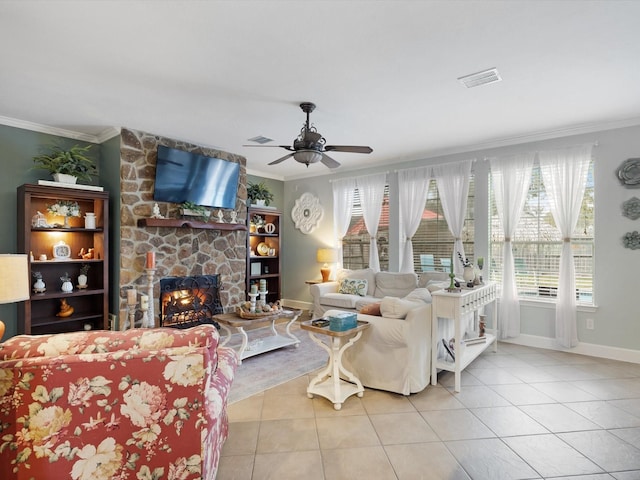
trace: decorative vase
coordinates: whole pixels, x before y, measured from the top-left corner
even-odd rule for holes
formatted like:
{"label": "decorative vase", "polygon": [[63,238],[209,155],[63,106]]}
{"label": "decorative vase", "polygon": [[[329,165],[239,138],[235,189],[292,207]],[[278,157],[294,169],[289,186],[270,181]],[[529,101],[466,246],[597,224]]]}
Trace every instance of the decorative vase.
{"label": "decorative vase", "polygon": [[463,272],[463,278],[467,284],[472,283],[474,283],[473,282],[475,278],[475,274],[473,266],[469,265],[470,266],[465,266]]}
{"label": "decorative vase", "polygon": [[87,275],[81,274],[80,274],[77,279],[78,281],[78,287],[81,288],[86,288],[87,284]]}
{"label": "decorative vase", "polygon": [[85,220],[85,228],[88,229],[95,229],[96,227],[96,221],[95,214],[92,212],[86,212],[86,214],[84,218]]}
{"label": "decorative vase", "polygon": [[61,183],[72,184],[76,184],[77,182],[77,177],[71,175],[59,173],[55,173],[51,175],[53,176],[55,182]]}
{"label": "decorative vase", "polygon": [[255,202],[256,205],[259,206],[264,207],[266,203],[267,202],[263,199],[256,199]]}
{"label": "decorative vase", "polygon": [[34,292],[37,293],[42,293],[46,290],[46,286],[44,282],[40,277],[39,279],[37,279],[33,287]]}
{"label": "decorative vase", "polygon": [[64,223],[63,228],[70,228],[69,219],[69,217],[68,216],[64,216]]}
{"label": "decorative vase", "polygon": [[62,284],[61,290],[64,292],[68,293],[73,291],[73,285],[71,281],[64,281]]}

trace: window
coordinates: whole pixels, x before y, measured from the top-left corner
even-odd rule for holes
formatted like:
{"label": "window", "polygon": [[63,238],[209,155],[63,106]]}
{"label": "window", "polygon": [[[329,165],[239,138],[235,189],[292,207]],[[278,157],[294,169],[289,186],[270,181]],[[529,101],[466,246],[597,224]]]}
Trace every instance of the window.
{"label": "window", "polygon": [[[359,194],[357,188],[354,197],[354,207],[349,228],[343,239],[343,268],[350,269],[361,269],[369,266],[370,237],[365,226]],[[389,240],[389,190],[387,185],[385,187],[382,210],[377,233],[377,241],[380,269],[384,271],[388,270],[389,260],[388,248]]]}
{"label": "window", "polygon": [[[540,168],[536,161],[533,170],[526,202],[512,242],[517,287],[520,298],[534,298],[542,300],[551,300],[557,296],[560,253],[562,246],[561,234],[556,228],[545,191]],[[573,234],[571,243],[574,257],[576,273],[576,297],[580,303],[593,304],[594,208],[593,161],[591,161],[579,219]],[[495,206],[494,192],[491,187],[490,198],[490,265],[489,269],[490,279],[500,284],[502,280],[502,253],[504,237]]]}
{"label": "window", "polygon": [[[415,272],[435,270],[436,271],[450,271],[451,256],[454,238],[450,232],[442,208],[435,179],[431,179],[424,211],[419,227],[413,237],[414,267]],[[473,262],[474,254],[474,200],[475,194],[474,177],[472,174],[469,184],[469,191],[467,201],[467,207],[462,234],[462,239],[466,257]]]}

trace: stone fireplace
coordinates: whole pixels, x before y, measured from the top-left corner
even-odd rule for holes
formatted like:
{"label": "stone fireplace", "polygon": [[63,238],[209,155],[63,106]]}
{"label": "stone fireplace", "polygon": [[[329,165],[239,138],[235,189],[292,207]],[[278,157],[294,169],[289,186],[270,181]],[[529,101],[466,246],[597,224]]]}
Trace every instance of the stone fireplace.
{"label": "stone fireplace", "polygon": [[[148,290],[145,266],[146,253],[153,250],[156,254],[156,269],[153,288],[154,325],[159,325],[160,305],[160,279],[167,277],[190,277],[212,275],[218,275],[220,306],[227,312],[245,299],[246,231],[233,231],[184,227],[148,226],[138,226],[139,220],[151,217],[154,205],[153,197],[157,146],[162,145],[240,163],[240,175],[236,205],[237,222],[244,225],[246,221],[246,159],[241,156],[143,132],[123,128],[121,132],[120,149],[121,194],[120,199],[120,312],[126,310],[126,288],[133,287],[146,294]],[[179,219],[179,205],[157,201],[162,215],[168,218]],[[225,217],[229,218],[231,212],[226,210]]]}

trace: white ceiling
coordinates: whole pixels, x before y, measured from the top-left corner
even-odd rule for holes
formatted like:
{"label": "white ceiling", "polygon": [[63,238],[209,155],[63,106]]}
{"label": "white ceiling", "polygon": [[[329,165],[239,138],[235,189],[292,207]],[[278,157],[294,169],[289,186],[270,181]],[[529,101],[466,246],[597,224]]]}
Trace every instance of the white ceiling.
{"label": "white ceiling", "polygon": [[[338,171],[418,159],[444,152],[522,141],[527,138],[640,123],[640,1],[149,1],[4,1],[0,1],[0,114],[7,125],[15,120],[65,129],[103,139],[115,127],[127,127],[217,148],[247,156],[248,172],[286,180],[329,172],[321,163],[308,168],[290,159],[274,167],[266,164],[287,153],[281,148],[243,148],[251,137],[262,134],[275,140],[274,144],[292,144],[305,119],[298,103],[311,100],[318,105],[310,119],[331,145],[371,145],[372,155],[331,153],[343,165]],[[504,81],[471,89],[464,88],[456,78],[492,67],[497,67]]]}

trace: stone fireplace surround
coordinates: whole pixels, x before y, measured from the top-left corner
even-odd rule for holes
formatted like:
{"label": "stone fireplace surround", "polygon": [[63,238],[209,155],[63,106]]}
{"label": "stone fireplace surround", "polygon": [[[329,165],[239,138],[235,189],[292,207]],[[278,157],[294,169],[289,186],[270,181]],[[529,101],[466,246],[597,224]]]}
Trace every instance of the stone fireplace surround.
{"label": "stone fireplace surround", "polygon": [[[120,319],[126,309],[126,289],[133,287],[143,294],[147,293],[147,281],[145,271],[146,252],[156,251],[156,270],[154,280],[153,297],[154,325],[158,325],[159,310],[160,278],[219,274],[221,284],[220,299],[225,312],[245,299],[246,249],[246,231],[232,231],[209,229],[162,227],[138,227],[138,220],[151,217],[154,203],[153,196],[157,147],[161,145],[219,158],[240,164],[240,175],[236,205],[237,223],[246,223],[246,159],[242,156],[122,127],[120,145],[120,269]],[[164,202],[158,202],[162,215],[168,218],[179,218],[178,205]],[[225,216],[229,218],[228,210]]]}

